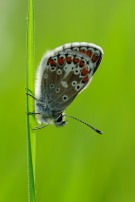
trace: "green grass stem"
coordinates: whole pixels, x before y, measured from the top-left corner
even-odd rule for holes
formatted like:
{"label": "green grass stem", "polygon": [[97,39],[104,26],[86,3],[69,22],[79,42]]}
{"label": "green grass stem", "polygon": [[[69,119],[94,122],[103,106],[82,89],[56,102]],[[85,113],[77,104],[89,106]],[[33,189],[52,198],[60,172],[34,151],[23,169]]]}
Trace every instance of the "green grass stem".
{"label": "green grass stem", "polygon": [[27,163],[28,183],[28,201],[30,202],[34,202],[36,201],[35,190],[35,164],[36,144],[36,137],[34,129],[33,131],[32,129],[34,125],[34,120],[33,116],[29,116],[28,113],[29,112],[33,112],[34,110],[34,101],[31,97],[27,95],[28,91],[28,89],[34,92],[34,80],[35,76],[34,61],[34,0],[29,0],[28,3],[28,10],[27,29],[27,46],[26,51],[27,49],[26,70],[26,115],[27,113],[26,117],[27,137]]}

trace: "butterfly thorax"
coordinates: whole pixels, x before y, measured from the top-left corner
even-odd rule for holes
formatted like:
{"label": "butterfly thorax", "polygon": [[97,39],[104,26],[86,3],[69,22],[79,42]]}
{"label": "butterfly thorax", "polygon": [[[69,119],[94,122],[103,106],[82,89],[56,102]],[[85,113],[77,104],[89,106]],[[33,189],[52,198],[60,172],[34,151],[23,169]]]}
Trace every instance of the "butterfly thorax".
{"label": "butterfly thorax", "polygon": [[49,103],[44,104],[46,103],[41,101],[36,101],[35,106],[36,117],[40,125],[41,124],[53,124],[57,126],[61,126],[65,124],[65,121],[63,121],[63,116],[62,112],[57,112],[52,109],[49,105]]}

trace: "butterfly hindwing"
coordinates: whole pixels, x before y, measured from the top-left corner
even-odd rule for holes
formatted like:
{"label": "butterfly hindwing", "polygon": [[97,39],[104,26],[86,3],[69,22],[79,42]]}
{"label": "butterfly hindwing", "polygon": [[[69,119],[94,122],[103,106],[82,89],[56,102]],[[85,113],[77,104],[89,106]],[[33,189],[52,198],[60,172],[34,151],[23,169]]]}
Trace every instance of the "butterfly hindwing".
{"label": "butterfly hindwing", "polygon": [[74,43],[66,44],[51,51],[46,53],[42,59],[38,69],[36,77],[35,90],[35,99],[36,97],[35,106],[35,111],[37,119],[39,123],[53,123],[57,126],[61,126],[65,123],[62,112],[68,107],[79,93],[86,87],[87,87],[90,82],[93,75],[96,71],[100,63],[102,58],[103,52],[101,48],[93,44],[85,43]]}
{"label": "butterfly hindwing", "polygon": [[81,90],[82,90],[87,86],[90,81],[91,78],[97,69],[101,60],[102,56],[102,51],[98,48],[97,47],[90,44],[90,45],[86,43],[74,44],[75,43],[68,45],[68,44],[64,46],[62,51],[60,48],[55,49],[50,55],[53,55],[46,59],[46,66],[44,70],[42,81],[42,86],[47,95],[48,102],[50,103],[50,107],[54,109],[55,110],[62,110],[66,108],[73,100]]}

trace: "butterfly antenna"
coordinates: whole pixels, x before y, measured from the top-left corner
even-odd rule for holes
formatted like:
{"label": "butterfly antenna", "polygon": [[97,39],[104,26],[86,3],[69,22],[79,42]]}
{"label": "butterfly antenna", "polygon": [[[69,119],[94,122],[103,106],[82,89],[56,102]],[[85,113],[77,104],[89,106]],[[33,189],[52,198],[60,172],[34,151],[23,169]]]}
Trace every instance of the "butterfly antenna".
{"label": "butterfly antenna", "polygon": [[86,125],[92,129],[99,134],[102,134],[103,132],[95,128],[89,124],[73,116],[67,115],[63,115],[73,119],[77,120],[77,121],[82,123]]}

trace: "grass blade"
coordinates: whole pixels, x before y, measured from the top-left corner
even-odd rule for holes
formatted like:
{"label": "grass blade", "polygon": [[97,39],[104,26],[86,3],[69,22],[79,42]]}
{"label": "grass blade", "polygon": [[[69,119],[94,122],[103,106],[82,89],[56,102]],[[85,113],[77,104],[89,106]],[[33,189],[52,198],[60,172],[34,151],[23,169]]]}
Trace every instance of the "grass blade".
{"label": "grass blade", "polygon": [[34,124],[34,120],[33,116],[29,116],[28,113],[29,112],[33,112],[34,110],[34,100],[30,97],[27,94],[30,89],[33,93],[34,91],[34,79],[35,75],[34,66],[34,0],[29,0],[28,3],[28,12],[27,31],[27,55],[26,74],[26,112],[27,116],[26,120],[27,134],[27,152],[28,178],[28,198],[30,202],[34,202],[36,201],[35,190],[35,152],[36,142],[35,131],[32,130]]}

